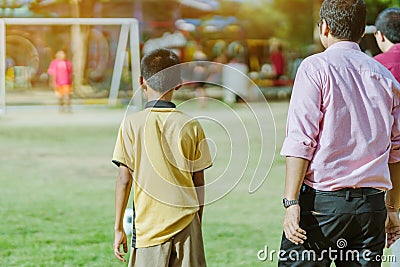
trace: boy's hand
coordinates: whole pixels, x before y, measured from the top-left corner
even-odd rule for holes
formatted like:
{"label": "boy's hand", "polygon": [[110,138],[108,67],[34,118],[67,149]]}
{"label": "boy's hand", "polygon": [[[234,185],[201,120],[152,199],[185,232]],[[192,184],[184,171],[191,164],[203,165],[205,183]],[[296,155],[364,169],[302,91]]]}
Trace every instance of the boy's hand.
{"label": "boy's hand", "polygon": [[125,232],[122,230],[115,231],[114,244],[113,243],[114,250],[114,254],[117,259],[123,262],[126,262],[126,259],[122,256],[126,255],[124,253],[120,252],[120,246],[123,245],[123,250],[126,254],[128,251],[127,242],[127,238]]}
{"label": "boy's hand", "polygon": [[396,240],[400,238],[400,221],[398,216],[398,212],[394,210],[390,210],[388,207],[387,217],[385,225],[387,237],[386,235],[386,247],[389,248]]}

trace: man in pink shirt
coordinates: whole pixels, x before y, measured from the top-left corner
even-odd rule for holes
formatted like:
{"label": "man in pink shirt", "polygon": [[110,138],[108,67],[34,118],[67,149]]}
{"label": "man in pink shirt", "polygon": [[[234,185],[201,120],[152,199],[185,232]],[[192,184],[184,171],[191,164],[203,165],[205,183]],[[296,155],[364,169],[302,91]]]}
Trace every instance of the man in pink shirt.
{"label": "man in pink shirt", "polygon": [[[388,247],[400,236],[399,220],[397,215],[400,205],[400,85],[386,68],[362,52],[358,44],[364,33],[366,21],[366,7],[363,0],[325,0],[320,10],[319,32],[321,41],[326,51],[306,58],[298,69],[289,108],[286,135],[281,152],[286,158],[286,178],[283,204],[286,209],[284,220],[279,266],[330,266],[331,262],[335,261],[336,266],[380,266],[380,260],[385,244],[385,221],[388,217],[386,228]],[[387,193],[385,206],[385,190]]]}
{"label": "man in pink shirt", "polygon": [[377,60],[390,70],[397,80],[400,82],[400,8],[389,8],[381,12],[378,17],[375,23],[377,30],[374,34],[379,47],[383,53],[377,55],[375,58]]}
{"label": "man in pink shirt", "polygon": [[66,111],[67,112],[71,112],[71,105],[72,83],[72,65],[70,61],[66,59],[65,51],[58,51],[56,54],[56,58],[51,62],[48,71],[49,76],[50,74],[50,83],[53,88],[56,92],[59,98],[60,111],[62,112]]}

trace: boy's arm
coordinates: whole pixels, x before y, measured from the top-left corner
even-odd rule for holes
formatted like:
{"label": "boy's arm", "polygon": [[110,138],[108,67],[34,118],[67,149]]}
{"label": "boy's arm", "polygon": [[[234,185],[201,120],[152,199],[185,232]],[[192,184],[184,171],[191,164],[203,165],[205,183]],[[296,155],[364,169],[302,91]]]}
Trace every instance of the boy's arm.
{"label": "boy's arm", "polygon": [[204,178],[204,172],[202,169],[201,171],[195,172],[193,173],[192,177],[194,184],[195,188],[196,186],[196,191],[199,203],[199,208],[198,215],[199,213],[200,222],[202,221],[202,217],[204,204],[204,195],[205,197],[204,188],[204,183],[205,185]]}
{"label": "boy's arm", "polygon": [[389,163],[389,167],[391,180],[393,188],[387,192],[386,199],[386,204],[388,208],[390,208],[394,209],[398,211],[400,207],[400,162],[395,162],[397,163]]}
{"label": "boy's arm", "polygon": [[386,196],[387,218],[385,226],[387,235],[387,242],[386,246],[389,247],[398,239],[400,238],[400,223],[398,215],[399,210],[400,206],[400,104],[399,95],[400,87],[396,86],[396,82],[393,85],[392,91],[395,92],[394,103],[394,107],[392,111],[394,118],[394,122],[392,126],[391,137],[391,148],[389,158],[389,165],[390,177],[392,184],[392,189],[386,192]]}
{"label": "boy's arm", "polygon": [[114,254],[116,258],[124,262],[127,262],[123,257],[124,253],[120,252],[120,246],[123,245],[124,252],[127,253],[128,251],[127,242],[127,238],[123,228],[123,219],[125,210],[128,202],[132,184],[132,177],[128,168],[121,164],[119,170],[116,183],[115,194],[115,224],[114,229],[115,233],[114,240]]}
{"label": "boy's arm", "polygon": [[396,240],[400,238],[400,221],[398,215],[399,210],[400,206],[400,161],[395,163],[390,163],[389,166],[390,174],[393,188],[387,192],[386,196],[387,216],[386,224],[387,242],[386,246],[389,248]]}

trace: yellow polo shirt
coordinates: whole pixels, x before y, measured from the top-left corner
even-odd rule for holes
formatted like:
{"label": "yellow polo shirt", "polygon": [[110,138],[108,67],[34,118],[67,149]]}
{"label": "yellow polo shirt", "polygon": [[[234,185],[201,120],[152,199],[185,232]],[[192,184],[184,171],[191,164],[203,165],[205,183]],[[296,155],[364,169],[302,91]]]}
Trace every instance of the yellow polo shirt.
{"label": "yellow polo shirt", "polygon": [[133,197],[135,213],[136,247],[148,247],[164,243],[189,225],[198,211],[198,199],[192,179],[192,173],[203,170],[211,166],[212,162],[208,147],[203,130],[198,121],[173,108],[163,107],[151,107],[126,117],[120,127],[113,155],[113,162],[117,164],[123,164],[133,171]]}

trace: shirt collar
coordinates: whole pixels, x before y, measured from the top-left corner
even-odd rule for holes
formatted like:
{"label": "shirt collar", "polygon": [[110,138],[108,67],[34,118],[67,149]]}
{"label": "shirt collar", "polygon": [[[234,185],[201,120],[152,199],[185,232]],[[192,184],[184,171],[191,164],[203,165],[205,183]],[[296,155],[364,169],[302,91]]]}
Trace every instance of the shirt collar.
{"label": "shirt collar", "polygon": [[400,51],[400,43],[396,43],[398,44],[394,44],[389,50],[389,51],[393,50],[394,51]]}
{"label": "shirt collar", "polygon": [[351,41],[340,41],[338,42],[337,42],[328,47],[326,50],[335,49],[350,49],[354,50],[361,51],[359,44],[356,43]]}
{"label": "shirt collar", "polygon": [[153,100],[151,101],[150,101],[145,104],[145,108],[176,108],[176,105],[173,103],[169,101],[159,100]]}

